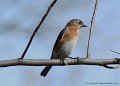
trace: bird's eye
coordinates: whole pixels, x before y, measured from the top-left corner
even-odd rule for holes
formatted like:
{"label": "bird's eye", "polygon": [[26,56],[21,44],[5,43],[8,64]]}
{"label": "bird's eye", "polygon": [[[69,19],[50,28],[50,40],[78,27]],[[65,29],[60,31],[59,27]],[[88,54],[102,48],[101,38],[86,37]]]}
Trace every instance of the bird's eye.
{"label": "bird's eye", "polygon": [[77,22],[80,24],[82,24],[82,22],[80,21]]}

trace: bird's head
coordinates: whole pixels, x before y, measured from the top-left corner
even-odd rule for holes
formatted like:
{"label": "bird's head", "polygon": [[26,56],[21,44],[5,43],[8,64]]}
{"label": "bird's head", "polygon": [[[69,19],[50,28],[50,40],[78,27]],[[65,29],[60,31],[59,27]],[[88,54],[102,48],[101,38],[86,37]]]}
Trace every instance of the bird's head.
{"label": "bird's head", "polygon": [[67,26],[72,25],[76,26],[75,27],[75,28],[80,29],[82,27],[88,27],[79,19],[73,19],[69,21],[67,25]]}

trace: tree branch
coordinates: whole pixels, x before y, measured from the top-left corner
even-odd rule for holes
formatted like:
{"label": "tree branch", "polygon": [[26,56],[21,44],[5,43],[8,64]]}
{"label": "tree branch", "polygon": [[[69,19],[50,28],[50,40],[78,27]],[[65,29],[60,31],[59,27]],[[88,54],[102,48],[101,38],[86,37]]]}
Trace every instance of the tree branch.
{"label": "tree branch", "polygon": [[21,57],[21,58],[18,59],[23,59],[28,50],[29,47],[32,42],[33,39],[35,35],[44,21],[50,11],[57,1],[58,0],[53,0],[53,1],[48,8],[46,12],[42,18],[40,22],[36,28],[35,29],[31,37],[30,38],[30,39]]}
{"label": "tree branch", "polygon": [[[50,65],[59,66],[63,66],[66,64],[60,63],[62,62],[58,59],[25,59],[21,60],[17,59],[13,59],[11,60],[6,60],[0,61],[0,67],[4,67],[17,66],[45,66]],[[90,59],[82,58],[78,58],[76,59],[65,59],[64,62],[68,64],[66,65],[92,65],[103,66],[103,67],[112,69],[114,69],[109,67],[106,65],[120,64],[120,58],[105,59]]]}
{"label": "tree branch", "polygon": [[87,50],[86,58],[90,58],[90,45],[92,32],[93,27],[94,23],[95,16],[98,4],[98,0],[96,0],[94,9],[93,14],[91,19],[91,23],[89,35],[88,41]]}
{"label": "tree branch", "polygon": [[112,52],[120,55],[120,52],[115,52],[117,51],[109,50]]}

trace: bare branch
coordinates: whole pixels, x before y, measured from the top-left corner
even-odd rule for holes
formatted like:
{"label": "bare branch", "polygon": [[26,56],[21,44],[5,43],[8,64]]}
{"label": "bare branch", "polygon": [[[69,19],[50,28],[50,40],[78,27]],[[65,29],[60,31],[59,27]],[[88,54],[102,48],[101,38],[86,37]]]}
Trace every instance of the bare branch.
{"label": "bare branch", "polygon": [[113,67],[112,66],[104,65],[103,67],[111,69],[115,69],[120,68],[118,65]]}
{"label": "bare branch", "polygon": [[120,53],[112,50],[109,50],[112,52],[120,55]]}
{"label": "bare branch", "polygon": [[48,8],[46,12],[42,18],[40,22],[34,31],[31,37],[30,38],[30,39],[21,57],[21,58],[18,59],[23,59],[26,53],[27,52],[30,45],[31,44],[34,37],[36,33],[39,29],[42,24],[50,11],[57,1],[58,0],[53,0],[53,1],[49,7]]}
{"label": "bare branch", "polygon": [[96,1],[93,13],[91,21],[91,23],[89,35],[87,48],[87,53],[86,58],[89,58],[90,56],[90,44],[92,31],[94,22],[96,11],[98,4],[98,0],[96,0]]}
{"label": "bare branch", "polygon": [[[62,64],[61,61],[58,59],[25,59],[21,60],[17,59],[13,59],[11,60],[6,60],[0,61],[0,67],[4,67],[17,66],[45,66],[49,65],[60,66],[64,66],[63,62]],[[120,59],[116,58],[108,59],[93,59],[79,58],[80,59],[76,58],[78,59],[65,59],[64,62],[68,64],[66,65],[93,65],[102,66],[107,68],[109,67],[105,65],[107,65],[120,64]]]}

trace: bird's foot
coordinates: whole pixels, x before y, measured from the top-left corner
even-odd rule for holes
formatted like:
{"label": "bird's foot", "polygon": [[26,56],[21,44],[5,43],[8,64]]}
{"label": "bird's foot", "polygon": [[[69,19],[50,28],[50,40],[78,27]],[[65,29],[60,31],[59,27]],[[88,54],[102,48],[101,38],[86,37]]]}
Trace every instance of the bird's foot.
{"label": "bird's foot", "polygon": [[63,65],[67,65],[67,64],[64,60],[66,59],[60,59],[60,63]]}
{"label": "bird's foot", "polygon": [[79,62],[80,58],[78,57],[74,58],[72,57],[68,57],[68,58],[76,60]]}

